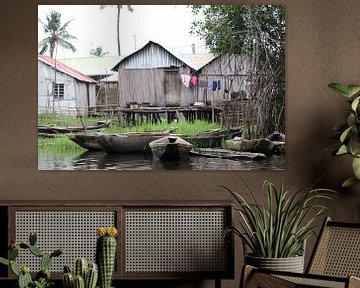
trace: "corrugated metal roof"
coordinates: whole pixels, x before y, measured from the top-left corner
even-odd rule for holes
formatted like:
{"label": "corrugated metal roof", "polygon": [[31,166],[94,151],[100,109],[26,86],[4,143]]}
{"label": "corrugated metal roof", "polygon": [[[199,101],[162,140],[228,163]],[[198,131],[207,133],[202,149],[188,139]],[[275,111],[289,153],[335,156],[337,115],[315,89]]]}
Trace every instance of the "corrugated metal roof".
{"label": "corrugated metal roof", "polygon": [[178,56],[182,58],[180,59],[186,59],[187,62],[192,64],[195,70],[197,71],[202,68],[209,63],[218,57],[210,53],[204,53],[202,54],[182,54]]}
{"label": "corrugated metal roof", "polygon": [[111,69],[117,71],[119,67],[127,69],[143,69],[156,68],[175,67],[179,67],[185,64],[186,65],[195,70],[199,69],[216,57],[210,54],[201,54],[204,56],[197,56],[190,57],[186,55],[180,55],[173,52],[161,45],[150,40],[146,45],[133,53],[124,58]]}
{"label": "corrugated metal roof", "polygon": [[101,79],[100,82],[118,82],[118,73],[114,73],[114,74],[108,76]]}
{"label": "corrugated metal roof", "polygon": [[85,75],[90,76],[105,76],[110,75],[114,73],[111,69],[121,60],[126,56],[103,56],[101,57],[91,56],[89,57],[73,58],[69,58],[59,59],[62,63],[71,67],[79,71]]}
{"label": "corrugated metal roof", "polygon": [[38,55],[38,60],[54,68],[55,68],[55,65],[58,71],[75,78],[80,81],[91,83],[97,83],[97,81],[70,67],[64,64],[58,60],[57,59],[55,64],[55,59],[45,55]]}

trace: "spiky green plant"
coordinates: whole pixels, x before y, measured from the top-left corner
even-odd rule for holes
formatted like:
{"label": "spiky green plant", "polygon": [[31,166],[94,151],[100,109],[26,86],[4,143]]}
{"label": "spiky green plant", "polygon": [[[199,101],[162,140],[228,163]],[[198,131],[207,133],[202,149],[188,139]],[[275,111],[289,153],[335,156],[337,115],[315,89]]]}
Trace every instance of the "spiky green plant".
{"label": "spiky green plant", "polygon": [[99,272],[99,288],[110,288],[111,286],[112,276],[114,269],[116,254],[116,241],[117,231],[115,227],[102,227],[97,229],[97,234],[98,236],[96,248],[96,261],[98,266]]}
{"label": "spiky green plant", "polygon": [[245,191],[250,197],[252,201],[246,201],[244,197],[238,193],[224,186],[219,186],[231,194],[234,198],[236,202],[233,207],[240,215],[239,227],[229,227],[226,231],[227,233],[232,232],[241,238],[244,244],[249,247],[253,256],[271,258],[287,258],[302,254],[303,246],[306,239],[313,233],[316,226],[316,219],[324,213],[326,207],[318,203],[318,200],[327,199],[331,199],[334,192],[333,190],[325,189],[305,188],[295,193],[291,193],[285,190],[283,184],[277,189],[274,184],[267,180],[263,184],[267,194],[267,201],[266,206],[260,204],[247,184],[240,178],[245,187]]}
{"label": "spiky green plant", "polygon": [[96,263],[90,262],[85,258],[79,258],[75,260],[73,274],[69,266],[64,266],[63,277],[62,276],[63,284],[63,288],[75,288],[79,287],[90,288],[95,288],[97,283],[98,275],[98,268]]}

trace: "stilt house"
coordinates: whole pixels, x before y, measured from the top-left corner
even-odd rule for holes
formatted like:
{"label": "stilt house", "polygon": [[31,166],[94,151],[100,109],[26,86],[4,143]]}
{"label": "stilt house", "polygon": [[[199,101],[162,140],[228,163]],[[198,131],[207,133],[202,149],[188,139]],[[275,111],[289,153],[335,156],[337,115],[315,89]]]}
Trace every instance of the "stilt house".
{"label": "stilt house", "polygon": [[93,79],[70,67],[48,56],[42,55],[38,55],[38,112],[50,112],[72,116],[84,116],[88,114],[89,110],[96,106],[96,81]]}
{"label": "stilt house", "polygon": [[195,73],[199,67],[182,57],[171,52],[159,44],[151,41],[142,48],[122,59],[112,70],[118,71],[118,79],[119,83],[118,88],[119,102],[120,106],[125,107],[133,102],[140,103],[146,103],[153,106],[188,106],[196,102],[196,87],[182,85],[181,74],[190,75]]}

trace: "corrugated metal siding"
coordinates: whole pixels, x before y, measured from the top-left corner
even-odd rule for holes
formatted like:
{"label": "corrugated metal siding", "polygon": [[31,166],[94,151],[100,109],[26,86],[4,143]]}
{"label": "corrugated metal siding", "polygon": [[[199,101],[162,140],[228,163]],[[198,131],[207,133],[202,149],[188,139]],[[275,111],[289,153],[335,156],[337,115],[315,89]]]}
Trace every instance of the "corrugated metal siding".
{"label": "corrugated metal siding", "polygon": [[163,48],[153,43],[150,44],[150,45],[141,50],[124,60],[119,66],[120,69],[149,69],[156,68],[175,67],[179,67],[183,65],[183,62],[178,59],[171,54]]}
{"label": "corrugated metal siding", "polygon": [[[236,95],[233,93],[240,93],[241,90],[243,96],[245,92],[249,97],[250,93],[251,78],[249,73],[250,69],[249,62],[242,56],[230,54],[220,56],[207,65],[202,68],[200,72],[199,79],[207,82],[220,81],[221,85],[221,89],[217,89],[214,91],[205,87],[198,87],[198,101],[206,102],[215,101],[219,101],[231,99],[231,95]],[[225,93],[225,88],[229,92]]]}
{"label": "corrugated metal siding", "polygon": [[194,103],[194,88],[187,88],[183,85],[182,85],[180,77],[177,71],[167,71],[163,69],[119,69],[119,85],[118,89],[119,93],[119,103],[123,108],[127,103],[134,102],[148,102],[152,105],[157,106],[187,106]]}
{"label": "corrugated metal siding", "polygon": [[86,85],[89,85],[89,95],[90,105],[95,105],[95,91],[96,85],[93,83],[88,83],[79,81],[71,76],[58,72],[56,75],[56,82],[64,84],[64,99],[56,99],[53,102],[52,89],[52,84],[55,79],[54,69],[44,63],[39,61],[38,64],[38,112],[49,112],[54,110],[58,114],[74,116],[79,115],[86,115],[88,110],[87,91]]}
{"label": "corrugated metal siding", "polygon": [[119,104],[122,106],[126,106],[127,103],[134,102],[142,103],[143,102],[148,102],[152,105],[165,106],[164,77],[164,71],[159,69],[140,69],[136,70],[130,69],[119,69]]}
{"label": "corrugated metal siding", "polygon": [[250,68],[249,63],[243,56],[232,54],[226,54],[218,57],[210,63],[203,67],[200,72],[203,75],[243,75],[247,74]]}

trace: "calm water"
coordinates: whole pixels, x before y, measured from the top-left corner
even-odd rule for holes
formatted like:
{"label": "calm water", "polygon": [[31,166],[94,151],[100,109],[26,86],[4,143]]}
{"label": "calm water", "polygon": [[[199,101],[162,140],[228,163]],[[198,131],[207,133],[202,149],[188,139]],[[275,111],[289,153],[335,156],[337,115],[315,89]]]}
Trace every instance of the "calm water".
{"label": "calm water", "polygon": [[86,152],[78,154],[72,152],[59,154],[47,151],[38,151],[38,169],[41,170],[257,170],[261,169],[276,170],[283,170],[285,167],[285,155],[275,156],[260,160],[233,160],[192,156],[186,161],[159,162],[151,159],[151,155],[145,155],[141,153],[137,154],[107,154],[104,152]]}

